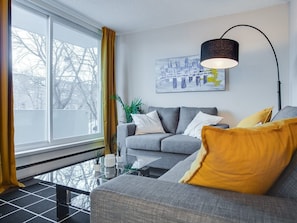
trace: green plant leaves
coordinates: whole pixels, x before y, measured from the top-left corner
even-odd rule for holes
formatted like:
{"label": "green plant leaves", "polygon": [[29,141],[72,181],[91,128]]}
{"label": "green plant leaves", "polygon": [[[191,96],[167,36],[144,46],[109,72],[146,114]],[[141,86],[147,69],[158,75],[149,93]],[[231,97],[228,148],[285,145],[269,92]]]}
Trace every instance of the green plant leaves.
{"label": "green plant leaves", "polygon": [[131,114],[134,114],[141,113],[141,107],[143,104],[141,99],[139,98],[137,98],[133,99],[130,105],[129,104],[125,104],[122,100],[120,96],[116,95],[115,95],[111,98],[117,100],[121,105],[125,113],[127,123],[129,123],[133,121]]}

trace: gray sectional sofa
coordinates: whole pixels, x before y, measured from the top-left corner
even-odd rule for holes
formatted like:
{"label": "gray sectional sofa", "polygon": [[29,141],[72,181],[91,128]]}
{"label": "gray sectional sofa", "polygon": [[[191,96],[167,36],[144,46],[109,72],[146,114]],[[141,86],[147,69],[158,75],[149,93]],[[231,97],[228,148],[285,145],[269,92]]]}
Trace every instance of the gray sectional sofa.
{"label": "gray sectional sofa", "polygon": [[[153,167],[164,169],[170,169],[177,163],[197,151],[200,147],[201,143],[200,139],[189,136],[183,134],[186,128],[199,111],[212,115],[218,115],[218,111],[216,107],[174,107],[169,108],[163,107],[157,107],[149,106],[148,112],[156,110],[159,116],[161,122],[166,133],[160,133],[139,135],[135,135],[136,126],[134,123],[120,124],[117,128],[117,144],[121,151],[121,155],[125,157],[125,154],[134,155],[156,156],[162,158],[150,165]],[[217,124],[218,127],[225,128],[230,127],[226,124]]]}
{"label": "gray sectional sofa", "polygon": [[[236,222],[274,222],[278,223],[283,222],[297,222],[297,151],[287,167],[279,178],[266,195],[252,195],[185,184],[177,183],[189,167],[195,158],[196,152],[181,161],[158,179],[128,175],[123,175],[112,180],[100,186],[92,191],[91,196],[91,223],[111,223],[115,222],[132,223],[156,223],[177,222],[175,223],[198,222],[221,222],[225,223]],[[272,121],[292,117],[297,117],[297,107],[293,107],[287,106],[274,116]]]}

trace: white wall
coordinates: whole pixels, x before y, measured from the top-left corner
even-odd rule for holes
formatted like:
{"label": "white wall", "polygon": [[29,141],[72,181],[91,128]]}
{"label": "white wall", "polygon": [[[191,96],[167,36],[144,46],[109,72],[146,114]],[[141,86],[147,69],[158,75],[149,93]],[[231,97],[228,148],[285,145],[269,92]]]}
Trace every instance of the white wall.
{"label": "white wall", "polygon": [[297,89],[296,85],[297,81],[297,12],[297,1],[293,0],[291,0],[289,4],[289,27],[290,33],[289,31],[290,43],[290,58],[289,62],[290,86],[290,104],[296,106],[297,106]]}
{"label": "white wall", "polygon": [[[217,106],[220,115],[225,117],[224,122],[234,126],[241,119],[257,111],[270,106],[274,106],[274,115],[277,111],[277,76],[275,60],[271,49],[266,39],[257,31],[243,26],[232,30],[224,37],[237,40],[240,45],[240,65],[227,71],[227,87],[225,91],[209,92],[164,93],[160,94],[155,93],[155,63],[156,59],[200,54],[200,45],[207,40],[220,37],[229,27],[238,24],[247,24],[255,26],[262,30],[270,39],[276,51],[279,60],[282,85],[283,106],[289,103],[289,70],[288,60],[289,56],[288,38],[288,4],[282,4],[277,6],[247,13],[237,14],[230,16],[219,17],[202,21],[198,21],[149,31],[118,36],[117,43],[116,73],[117,77],[117,92],[125,100],[131,101],[135,97],[141,97],[146,106],[150,105],[171,107],[178,106]],[[120,120],[122,119],[121,107],[119,108]]]}

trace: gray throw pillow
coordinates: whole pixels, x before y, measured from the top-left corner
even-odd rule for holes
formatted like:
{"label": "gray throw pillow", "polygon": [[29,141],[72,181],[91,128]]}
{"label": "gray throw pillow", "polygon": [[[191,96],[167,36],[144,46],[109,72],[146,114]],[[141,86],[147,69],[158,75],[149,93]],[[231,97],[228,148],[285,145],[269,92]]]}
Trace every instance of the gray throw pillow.
{"label": "gray throw pillow", "polygon": [[179,114],[180,108],[178,107],[167,107],[169,108],[163,107],[158,107],[150,106],[148,109],[149,112],[156,110],[159,116],[161,122],[166,133],[170,133],[175,134],[179,118]]}

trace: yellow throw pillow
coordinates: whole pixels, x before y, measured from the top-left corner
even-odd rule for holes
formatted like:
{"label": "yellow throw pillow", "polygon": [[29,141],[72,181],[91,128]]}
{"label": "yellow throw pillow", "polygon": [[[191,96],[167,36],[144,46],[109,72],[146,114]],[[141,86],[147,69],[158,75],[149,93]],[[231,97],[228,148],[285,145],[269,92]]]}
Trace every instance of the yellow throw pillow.
{"label": "yellow throw pillow", "polygon": [[237,127],[247,128],[248,127],[253,127],[260,123],[263,124],[270,121],[272,114],[272,107],[270,107],[249,116],[245,118],[238,123]]}
{"label": "yellow throw pillow", "polygon": [[297,147],[297,118],[271,122],[263,125],[251,128],[240,128],[222,129],[209,126],[205,126],[202,130],[202,145],[196,159],[192,164],[190,170],[186,172],[180,182],[195,185],[234,191],[243,193],[258,194],[265,194],[273,184],[290,161],[293,154]]}

